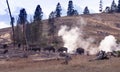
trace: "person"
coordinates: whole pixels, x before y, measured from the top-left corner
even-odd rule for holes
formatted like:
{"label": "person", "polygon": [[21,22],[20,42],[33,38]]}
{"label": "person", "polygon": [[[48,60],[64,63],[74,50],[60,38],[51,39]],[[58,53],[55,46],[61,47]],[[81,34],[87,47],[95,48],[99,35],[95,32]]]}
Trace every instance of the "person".
{"label": "person", "polygon": [[64,64],[66,64],[66,65],[70,63],[68,62],[72,59],[71,56],[66,54],[65,57],[64,61],[65,59]]}

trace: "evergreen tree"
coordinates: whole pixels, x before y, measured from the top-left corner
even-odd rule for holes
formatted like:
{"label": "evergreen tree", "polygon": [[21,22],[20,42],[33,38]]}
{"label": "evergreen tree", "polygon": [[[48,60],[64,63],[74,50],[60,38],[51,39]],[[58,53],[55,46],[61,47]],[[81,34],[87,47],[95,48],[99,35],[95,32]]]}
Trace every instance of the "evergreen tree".
{"label": "evergreen tree", "polygon": [[34,21],[37,21],[42,20],[43,15],[42,8],[41,9],[40,5],[37,5],[34,15]]}
{"label": "evergreen tree", "polygon": [[114,0],[113,1],[111,5],[111,12],[116,12],[117,10],[117,6]]}
{"label": "evergreen tree", "polygon": [[[23,41],[24,39],[23,44],[26,44],[28,49],[28,44],[26,36],[26,30],[25,32],[26,28],[25,26],[27,26],[24,24],[27,24],[27,14],[25,9],[24,8],[20,10],[20,12],[19,17],[17,22],[20,24],[22,24],[23,28]],[[23,48],[24,48],[24,47],[23,46]]]}
{"label": "evergreen tree", "polygon": [[107,6],[105,9],[105,13],[110,13],[111,11],[110,7]]}
{"label": "evergreen tree", "polygon": [[39,33],[40,29],[39,31],[40,27],[39,26],[40,24],[36,22],[33,22],[31,25],[31,37],[32,35],[31,40],[32,43],[37,43],[39,41],[40,35]]}
{"label": "evergreen tree", "polygon": [[34,24],[32,26],[32,34],[33,32],[32,37],[32,42],[36,43],[34,42],[36,42],[40,43],[42,38],[42,32],[43,28],[42,21],[41,21],[43,16],[42,7],[41,9],[40,5],[37,5],[34,15]]}
{"label": "evergreen tree", "polygon": [[49,35],[51,35],[55,33],[55,27],[54,23],[55,19],[55,12],[52,11],[49,16]]}
{"label": "evergreen tree", "polygon": [[102,4],[102,0],[100,0],[100,5],[99,10],[101,13],[103,8]]}
{"label": "evergreen tree", "polygon": [[15,43],[18,44],[20,43],[21,45],[23,41],[23,34],[21,28],[19,24],[17,24],[15,28]]}
{"label": "evergreen tree", "polygon": [[56,17],[61,17],[61,9],[62,11],[60,3],[58,3],[56,9]]}
{"label": "evergreen tree", "polygon": [[70,0],[68,6],[67,16],[71,16],[74,15],[74,11],[73,2],[74,1]]}
{"label": "evergreen tree", "polygon": [[83,14],[89,14],[89,10],[87,6],[86,6],[84,10]]}
{"label": "evergreen tree", "polygon": [[25,31],[27,40],[30,44],[31,40],[31,24],[27,23],[29,24],[26,24],[26,31],[25,29],[26,33]]}
{"label": "evergreen tree", "polygon": [[48,24],[49,28],[48,35],[50,36],[49,41],[50,44],[53,44],[53,40],[55,39],[56,27],[54,23],[55,23],[55,12],[51,12],[49,16],[49,21],[48,22],[49,26]]}
{"label": "evergreen tree", "polygon": [[77,10],[74,10],[74,15],[79,15],[79,14]]}
{"label": "evergreen tree", "polygon": [[120,0],[118,2],[118,8],[117,12],[120,13]]}
{"label": "evergreen tree", "polygon": [[20,24],[24,24],[27,23],[27,14],[25,9],[24,8],[20,10],[20,15],[19,13],[18,21],[16,21]]}

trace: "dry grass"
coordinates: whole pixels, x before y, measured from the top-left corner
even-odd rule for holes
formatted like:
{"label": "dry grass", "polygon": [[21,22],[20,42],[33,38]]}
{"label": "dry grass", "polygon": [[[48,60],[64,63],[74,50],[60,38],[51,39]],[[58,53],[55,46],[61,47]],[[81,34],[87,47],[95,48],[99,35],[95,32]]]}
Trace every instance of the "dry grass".
{"label": "dry grass", "polygon": [[[120,58],[112,58],[109,60],[95,61],[91,62],[87,61],[95,56],[73,56],[73,60],[68,64],[70,65],[66,65],[60,64],[64,61],[62,60],[57,60],[45,61],[33,62],[31,58],[25,59],[12,59],[8,61],[0,61],[0,72],[119,72],[120,70]],[[105,37],[107,35],[99,34],[96,32],[101,32],[105,33],[114,35],[115,37],[119,39],[120,37],[120,28],[116,27],[116,23],[119,24],[120,24],[120,14],[114,13],[116,14],[98,14],[84,15],[69,17],[65,17],[59,18],[55,20],[55,23],[57,27],[57,32],[60,28],[60,25],[66,25],[71,26],[79,23],[79,21],[82,16],[83,20],[88,24],[83,28],[84,33],[86,37],[92,37],[99,41]],[[0,35],[4,35],[6,32],[9,33],[11,32],[11,30],[10,28],[0,29]],[[45,29],[44,32],[45,34],[47,30],[47,20],[45,20],[43,21],[44,29]]]}
{"label": "dry grass", "polygon": [[[103,13],[101,14],[93,14],[87,15],[73,16],[69,17],[69,16],[58,18],[55,19],[56,31],[57,33],[58,31],[59,30],[61,25],[66,25],[74,27],[72,26],[77,25],[78,27],[80,23],[81,25],[81,16],[83,20],[87,25],[83,28],[83,30],[85,34],[85,36],[90,37],[96,38],[95,39],[100,41],[102,39],[107,35],[112,34],[110,35],[114,35],[118,40],[120,36],[120,28],[115,26],[117,25],[115,24],[120,24],[120,15],[119,13],[107,14]],[[47,34],[48,28],[48,20],[43,20],[43,26],[44,24],[43,29],[44,34]],[[1,29],[0,31],[0,35],[4,35],[6,32],[9,33],[11,32],[11,29],[9,28],[4,28],[6,29]],[[96,32],[103,32],[103,34],[99,34]],[[3,40],[2,42],[4,42]]]}
{"label": "dry grass", "polygon": [[[74,56],[73,58],[68,65],[60,64],[64,61],[63,60],[59,60],[43,61],[35,62],[30,59],[13,59],[9,61],[4,61],[6,62],[2,61],[0,63],[0,72],[119,72],[120,70],[120,58],[112,58],[109,60],[94,61],[90,62],[88,60],[94,57],[92,56]],[[2,63],[3,62],[5,63]]]}

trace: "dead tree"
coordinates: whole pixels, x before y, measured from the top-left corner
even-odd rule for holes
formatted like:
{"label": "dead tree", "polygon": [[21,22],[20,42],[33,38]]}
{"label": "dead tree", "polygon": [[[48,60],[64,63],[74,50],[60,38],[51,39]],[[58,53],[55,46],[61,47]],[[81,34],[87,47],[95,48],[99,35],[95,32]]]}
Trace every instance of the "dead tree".
{"label": "dead tree", "polygon": [[11,21],[10,23],[12,27],[12,31],[13,33],[12,34],[13,38],[12,36],[13,40],[13,44],[15,47],[15,40],[14,27],[14,16],[13,18],[11,12],[10,7],[8,1],[9,0],[6,0],[6,1],[8,8]]}

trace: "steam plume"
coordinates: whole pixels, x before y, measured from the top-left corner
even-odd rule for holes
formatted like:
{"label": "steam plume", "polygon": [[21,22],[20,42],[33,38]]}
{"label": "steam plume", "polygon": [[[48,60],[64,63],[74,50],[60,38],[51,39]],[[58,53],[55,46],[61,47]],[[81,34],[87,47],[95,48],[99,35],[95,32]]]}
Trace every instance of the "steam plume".
{"label": "steam plume", "polygon": [[68,52],[71,53],[75,53],[76,49],[80,47],[85,49],[85,51],[89,52],[90,54],[94,54],[98,51],[96,49],[98,48],[93,47],[92,44],[94,41],[94,39],[93,38],[89,38],[85,39],[83,38],[83,34],[81,29],[77,27],[72,27],[70,30],[68,26],[64,25],[65,26],[61,26],[61,28],[58,33],[58,36],[61,36],[63,40],[64,44],[65,45],[63,46],[68,48]]}
{"label": "steam plume", "polygon": [[118,49],[115,37],[112,35],[108,35],[110,36],[106,36],[100,43],[99,50],[102,50],[106,52],[110,52],[114,51]]}
{"label": "steam plume", "polygon": [[66,26],[61,26],[61,28],[59,32],[58,31],[58,36],[61,36],[63,40],[64,44],[64,47],[70,48],[68,50],[69,53],[73,53],[73,51],[76,50],[74,49],[78,47],[77,43],[78,44],[77,42],[79,38],[79,36],[82,34],[79,32],[79,28],[75,27],[70,30],[67,30],[70,28],[68,27],[65,25]]}
{"label": "steam plume", "polygon": [[94,39],[90,37],[88,38],[84,38],[84,34],[85,34],[83,31],[84,26],[87,24],[85,20],[82,18],[78,18],[77,23],[76,21],[76,25],[75,23],[74,26],[69,27],[66,25],[62,25],[58,33],[58,36],[61,36],[64,44],[63,46],[68,48],[68,52],[70,53],[74,53],[75,52],[77,48],[81,47],[82,49],[83,47],[86,53],[89,52],[89,54],[94,54],[98,53],[98,51],[102,50],[106,52],[110,52],[118,50],[120,50],[120,44],[117,44],[116,41],[117,41],[114,36],[110,35],[105,37],[100,43],[99,47],[92,42],[96,41]]}

